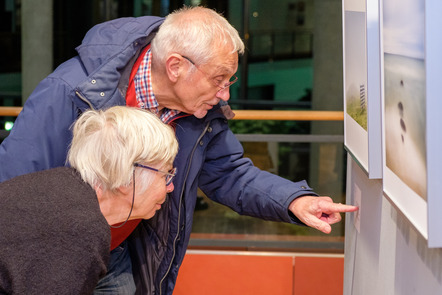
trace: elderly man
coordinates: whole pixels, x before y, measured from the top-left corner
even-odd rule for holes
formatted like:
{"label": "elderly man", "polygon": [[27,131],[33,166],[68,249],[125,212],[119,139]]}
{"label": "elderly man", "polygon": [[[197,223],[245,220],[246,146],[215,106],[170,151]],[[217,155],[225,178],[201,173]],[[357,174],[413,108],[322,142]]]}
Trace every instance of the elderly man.
{"label": "elderly man", "polygon": [[[334,204],[329,197],[318,197],[304,180],[295,183],[256,168],[249,159],[243,158],[243,148],[228,127],[227,120],[233,115],[227,104],[229,97],[229,86],[236,81],[235,73],[238,66],[238,55],[244,52],[244,45],[237,32],[222,16],[206,7],[184,8],[169,15],[165,19],[156,17],[123,18],[97,25],[87,33],[82,43],[77,49],[78,55],[60,66],[37,86],[25,105],[10,135],[0,147],[0,181],[24,173],[63,165],[70,136],[68,128],[78,114],[89,108],[102,108],[118,104],[142,107],[156,114],[166,123],[174,126],[180,147],[175,163],[177,174],[168,205],[149,221],[133,221],[112,233],[113,242],[118,244],[127,239],[130,248],[132,267],[137,294],[171,294],[189,241],[198,187],[210,198],[231,208],[241,214],[267,219],[311,226],[326,233],[331,231],[330,224],[340,221],[340,212],[356,211],[357,207]],[[128,267],[123,272],[131,272]]]}

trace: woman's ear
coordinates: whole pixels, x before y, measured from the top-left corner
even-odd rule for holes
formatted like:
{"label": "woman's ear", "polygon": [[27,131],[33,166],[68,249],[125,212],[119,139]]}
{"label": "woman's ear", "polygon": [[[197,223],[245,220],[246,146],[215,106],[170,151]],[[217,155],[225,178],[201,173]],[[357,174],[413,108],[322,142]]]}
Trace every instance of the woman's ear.
{"label": "woman's ear", "polygon": [[132,198],[133,187],[132,183],[126,186],[121,186],[117,188],[118,193],[119,193],[126,196],[131,196]]}
{"label": "woman's ear", "polygon": [[166,72],[170,81],[174,83],[177,81],[182,69],[183,63],[183,58],[178,54],[172,54],[167,58],[166,63]]}

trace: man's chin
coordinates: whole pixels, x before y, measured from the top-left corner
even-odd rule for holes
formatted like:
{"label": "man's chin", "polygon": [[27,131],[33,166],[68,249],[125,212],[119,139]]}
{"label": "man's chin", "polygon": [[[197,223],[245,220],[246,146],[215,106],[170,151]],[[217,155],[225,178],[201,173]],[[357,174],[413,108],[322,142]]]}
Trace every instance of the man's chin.
{"label": "man's chin", "polygon": [[207,114],[208,110],[197,110],[193,115],[198,118],[200,119],[204,118]]}

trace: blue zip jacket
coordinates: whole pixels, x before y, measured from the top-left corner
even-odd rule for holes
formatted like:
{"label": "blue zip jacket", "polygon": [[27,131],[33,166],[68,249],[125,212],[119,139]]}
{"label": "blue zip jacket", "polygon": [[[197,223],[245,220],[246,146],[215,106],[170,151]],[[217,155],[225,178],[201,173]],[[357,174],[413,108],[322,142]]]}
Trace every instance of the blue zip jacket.
{"label": "blue zip jacket", "polygon": [[[256,168],[249,159],[243,157],[243,147],[229,129],[224,109],[229,106],[218,104],[202,120],[188,114],[174,120],[179,146],[179,152],[174,164],[179,173],[174,180],[175,189],[168,197],[166,204],[151,220],[143,220],[128,239],[130,247],[134,273],[138,294],[172,294],[179,268],[184,257],[190,236],[198,187],[211,199],[227,206],[240,214],[270,220],[301,224],[288,210],[289,204],[296,198],[303,195],[316,195],[305,181],[295,183]],[[121,18],[97,25],[87,33],[82,43],[77,49],[78,55],[62,64],[38,85],[26,102],[10,134],[0,146],[0,182],[19,175],[65,165],[67,150],[72,137],[70,126],[83,111],[90,108],[99,109],[124,104],[130,71],[142,48],[149,44],[163,19],[158,17],[147,16],[136,18]]]}

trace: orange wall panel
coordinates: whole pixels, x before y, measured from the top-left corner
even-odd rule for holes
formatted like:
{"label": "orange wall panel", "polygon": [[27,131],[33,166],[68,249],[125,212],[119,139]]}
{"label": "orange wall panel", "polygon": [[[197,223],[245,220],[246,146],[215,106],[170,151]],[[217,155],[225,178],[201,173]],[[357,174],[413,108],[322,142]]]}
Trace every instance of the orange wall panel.
{"label": "orange wall panel", "polygon": [[240,255],[214,254],[186,254],[182,265],[180,269],[174,293],[174,295],[198,295],[202,294],[219,295],[246,295],[244,294],[263,295],[293,295],[293,261],[294,257],[286,256]]}
{"label": "orange wall panel", "polygon": [[315,295],[319,294],[336,295],[343,295],[343,289],[344,263],[344,258],[320,257],[295,257],[294,276],[294,295]]}
{"label": "orange wall panel", "polygon": [[180,269],[174,295],[198,295],[202,294],[219,295],[253,295],[267,294],[276,295],[315,295],[319,294],[336,295],[341,295],[343,292],[344,256],[331,256],[326,254],[322,256],[317,254],[307,255],[293,253],[293,255],[279,255],[266,252],[252,252],[240,251],[236,252],[210,251],[201,251],[200,253],[196,252],[187,253]]}

